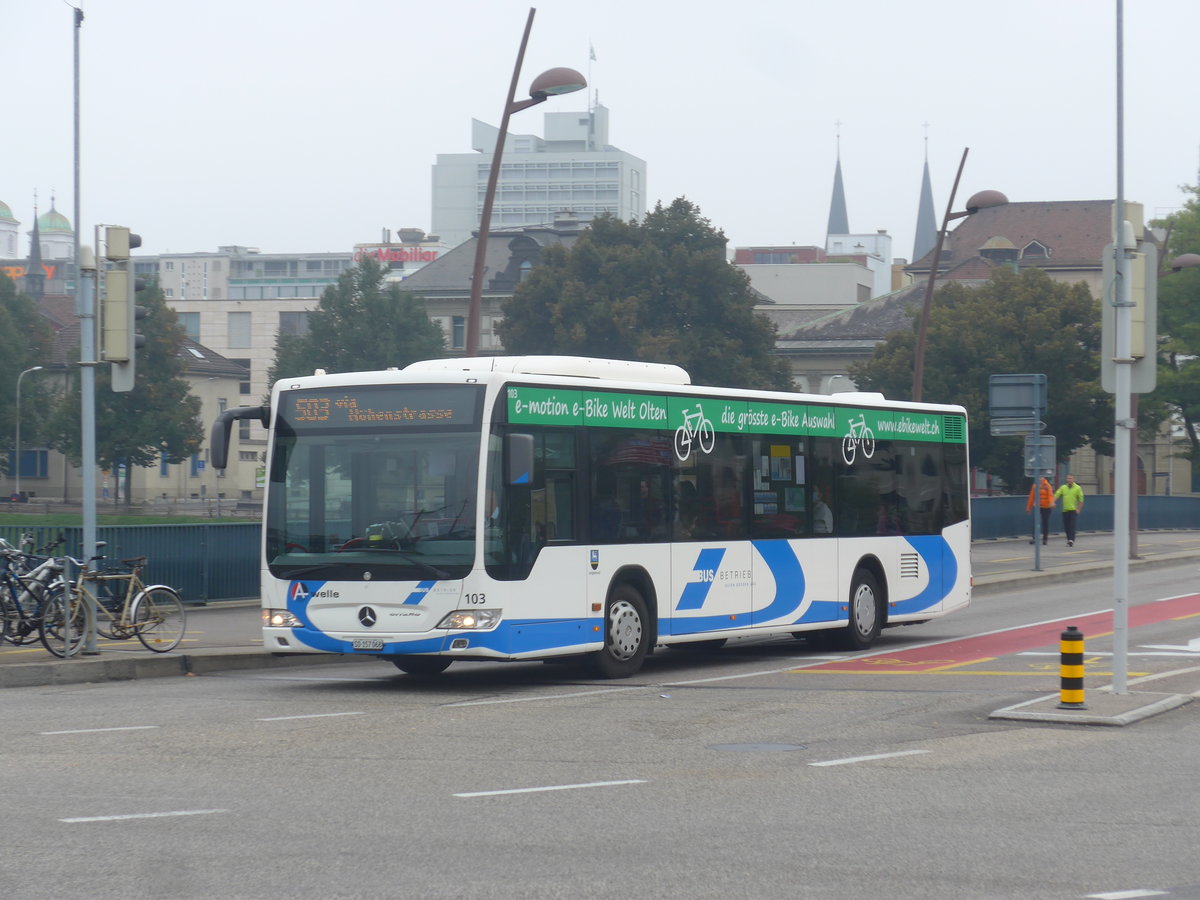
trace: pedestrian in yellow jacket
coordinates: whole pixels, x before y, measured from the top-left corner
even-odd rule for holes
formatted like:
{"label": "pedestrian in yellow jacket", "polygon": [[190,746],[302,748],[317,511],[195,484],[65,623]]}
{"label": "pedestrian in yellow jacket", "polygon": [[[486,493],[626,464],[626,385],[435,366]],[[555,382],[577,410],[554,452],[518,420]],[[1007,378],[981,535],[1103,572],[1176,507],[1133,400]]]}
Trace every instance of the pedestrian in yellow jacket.
{"label": "pedestrian in yellow jacket", "polygon": [[1063,524],[1068,546],[1073,546],[1075,541],[1078,516],[1083,507],[1084,499],[1082,488],[1076,483],[1075,478],[1072,474],[1067,474],[1065,483],[1058,488],[1054,495],[1055,502],[1061,497]]}
{"label": "pedestrian in yellow jacket", "polygon": [[1037,496],[1041,521],[1041,535],[1043,544],[1047,544],[1050,527],[1050,516],[1055,504],[1054,489],[1049,480],[1043,477],[1038,484],[1031,486],[1027,504],[1027,513],[1033,509],[1035,501],[1035,492]]}

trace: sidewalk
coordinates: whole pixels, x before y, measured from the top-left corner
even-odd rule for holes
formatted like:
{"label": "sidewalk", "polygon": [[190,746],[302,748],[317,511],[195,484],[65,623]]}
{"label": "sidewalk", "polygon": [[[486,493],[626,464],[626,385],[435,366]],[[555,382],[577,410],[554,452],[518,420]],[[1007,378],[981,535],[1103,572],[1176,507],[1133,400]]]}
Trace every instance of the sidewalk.
{"label": "sidewalk", "polygon": [[[135,643],[136,649],[113,649],[101,641],[98,655],[67,660],[53,659],[40,644],[0,645],[0,688],[83,683],[174,675],[196,675],[224,671],[280,668],[354,662],[352,657],[328,654],[274,656],[262,650],[258,601],[217,602],[188,609],[188,633],[181,648],[165,654],[150,653]],[[1073,547],[1067,547],[1063,535],[1051,535],[1049,543],[1040,548],[1040,570],[1034,570],[1034,547],[1025,539],[1010,538],[975,542],[971,547],[975,595],[983,596],[1001,589],[1059,581],[1112,576],[1113,534],[1082,532]],[[1176,683],[1155,683],[1155,693],[1131,692],[1122,696],[1090,689],[1087,710],[1058,710],[1056,695],[994,712],[992,718],[1095,724],[1124,725],[1188,702],[1192,696],[1200,696],[1200,671]],[[1200,531],[1163,531],[1139,533],[1137,541],[1138,559],[1130,560],[1131,571],[1142,567],[1191,564],[1200,568]],[[360,657],[359,661],[377,662],[373,657]]]}
{"label": "sidewalk", "polygon": [[[1104,577],[1112,574],[1114,538],[1111,532],[1079,532],[1074,547],[1068,547],[1062,533],[1050,535],[1048,544],[1035,548],[1028,538],[1009,538],[974,542],[972,546],[972,563],[975,593],[980,596],[997,587],[1010,588],[1025,583],[1049,583],[1086,577]],[[1200,567],[1200,531],[1146,531],[1137,535],[1137,559],[1129,560],[1130,570],[1148,566],[1182,564],[1190,561]],[[1040,549],[1040,571],[1034,571],[1035,550]]]}

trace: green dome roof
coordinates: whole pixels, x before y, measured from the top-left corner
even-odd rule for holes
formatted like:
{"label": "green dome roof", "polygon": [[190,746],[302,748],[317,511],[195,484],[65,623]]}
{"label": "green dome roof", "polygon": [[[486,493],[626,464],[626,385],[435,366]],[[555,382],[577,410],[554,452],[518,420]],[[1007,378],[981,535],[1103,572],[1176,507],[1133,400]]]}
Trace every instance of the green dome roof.
{"label": "green dome roof", "polygon": [[13,217],[11,209],[2,201],[0,201],[0,218],[7,218],[12,219]]}
{"label": "green dome roof", "polygon": [[38,220],[39,231],[44,234],[50,232],[57,232],[74,233],[70,223],[64,216],[52,207],[50,211],[40,216]]}

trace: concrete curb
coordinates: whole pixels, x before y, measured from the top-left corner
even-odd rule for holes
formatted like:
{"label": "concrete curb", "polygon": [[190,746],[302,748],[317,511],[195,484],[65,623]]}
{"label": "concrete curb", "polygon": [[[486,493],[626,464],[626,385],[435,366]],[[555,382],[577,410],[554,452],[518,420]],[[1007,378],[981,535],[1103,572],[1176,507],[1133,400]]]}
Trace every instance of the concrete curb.
{"label": "concrete curb", "polygon": [[1092,695],[1085,709],[1058,709],[1058,694],[1049,695],[997,710],[988,715],[989,719],[1048,722],[1059,724],[1117,726],[1124,726],[1189,703],[1193,698],[1188,695],[1134,692],[1124,695],[1116,695],[1102,691]]}
{"label": "concrete curb", "polygon": [[152,655],[110,655],[104,658],[49,659],[45,661],[0,666],[0,688],[62,685],[105,682],[157,677],[205,675],[223,671],[280,669],[338,663],[360,658],[374,661],[374,657],[360,657],[331,654],[289,654],[276,656],[261,650],[237,650],[217,649],[208,652]]}
{"label": "concrete curb", "polygon": [[[1044,584],[1052,584],[1084,578],[1099,577],[1111,573],[1113,566],[1111,560],[1103,563],[1081,563],[1073,565],[1057,566],[1052,570],[1027,571],[980,576],[974,577],[973,594],[986,594],[1001,589]],[[1185,551],[1130,560],[1130,568],[1151,568],[1189,563],[1196,564],[1200,562],[1194,552]]]}

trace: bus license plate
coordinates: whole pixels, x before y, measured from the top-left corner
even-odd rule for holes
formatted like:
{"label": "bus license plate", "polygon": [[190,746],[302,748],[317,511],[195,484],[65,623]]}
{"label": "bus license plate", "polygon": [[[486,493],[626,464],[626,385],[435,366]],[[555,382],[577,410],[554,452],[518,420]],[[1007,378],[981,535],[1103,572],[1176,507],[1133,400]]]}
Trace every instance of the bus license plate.
{"label": "bus license plate", "polygon": [[380,639],[354,639],[352,642],[352,649],[357,650],[382,650],[384,646],[384,641]]}

